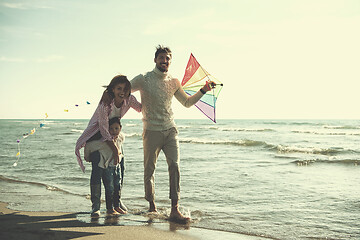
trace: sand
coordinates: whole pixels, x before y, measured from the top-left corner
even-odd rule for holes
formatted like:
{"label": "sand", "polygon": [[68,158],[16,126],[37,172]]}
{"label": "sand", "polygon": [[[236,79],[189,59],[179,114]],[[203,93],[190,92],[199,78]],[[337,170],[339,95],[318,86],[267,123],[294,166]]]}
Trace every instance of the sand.
{"label": "sand", "polygon": [[87,223],[78,221],[75,213],[40,212],[30,212],[16,211],[8,209],[6,203],[0,203],[0,227],[1,225],[0,239],[32,239],[73,239],[77,238],[84,239],[116,239],[120,238],[124,240],[144,239],[153,240],[172,239],[176,240],[191,239],[196,239],[179,234],[175,232],[161,230],[148,226],[110,226],[99,225],[95,223]]}
{"label": "sand", "polygon": [[78,221],[80,213],[41,212],[29,212],[12,210],[8,208],[6,203],[0,202],[0,239],[8,240],[12,239],[17,240],[27,239],[31,240],[38,239],[102,239],[143,240],[166,240],[217,239],[238,239],[245,240],[266,239],[264,238],[251,236],[233,233],[203,229],[166,222],[167,223],[158,223],[140,226],[134,222],[134,226],[128,225],[124,226],[108,223],[108,225],[94,222]]}

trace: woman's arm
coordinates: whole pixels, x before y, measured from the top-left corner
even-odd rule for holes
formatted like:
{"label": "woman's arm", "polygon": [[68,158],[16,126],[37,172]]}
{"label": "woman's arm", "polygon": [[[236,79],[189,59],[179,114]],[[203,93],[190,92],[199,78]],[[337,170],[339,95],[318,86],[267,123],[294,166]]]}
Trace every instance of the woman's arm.
{"label": "woman's arm", "polygon": [[106,143],[111,149],[113,153],[114,159],[114,164],[117,165],[120,161],[119,157],[120,151],[115,144],[114,141],[105,141]]}
{"label": "woman's arm", "polygon": [[130,107],[137,111],[137,112],[141,112],[142,106],[142,104],[141,103],[137,101],[136,97],[132,95],[130,95],[129,99]]}
{"label": "woman's arm", "polygon": [[110,106],[107,105],[103,103],[99,103],[99,108],[97,112],[97,116],[99,127],[100,132],[103,138],[107,141],[112,141],[112,137],[109,132],[109,118],[108,118],[110,110]]}

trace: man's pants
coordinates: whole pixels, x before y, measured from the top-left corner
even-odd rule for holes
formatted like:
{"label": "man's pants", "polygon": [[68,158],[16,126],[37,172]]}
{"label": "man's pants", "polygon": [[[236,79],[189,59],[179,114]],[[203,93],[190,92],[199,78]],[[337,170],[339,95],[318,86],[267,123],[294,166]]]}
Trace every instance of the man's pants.
{"label": "man's pants", "polygon": [[161,150],[164,152],[167,161],[168,167],[170,186],[170,191],[169,198],[173,200],[178,200],[180,197],[180,169],[179,165],[180,157],[179,145],[178,136],[178,132],[175,127],[170,129],[162,131],[158,131],[144,130],[143,135],[144,161],[144,179],[145,195],[145,199],[149,201],[153,201],[155,197],[155,184],[154,173],[158,156]]}

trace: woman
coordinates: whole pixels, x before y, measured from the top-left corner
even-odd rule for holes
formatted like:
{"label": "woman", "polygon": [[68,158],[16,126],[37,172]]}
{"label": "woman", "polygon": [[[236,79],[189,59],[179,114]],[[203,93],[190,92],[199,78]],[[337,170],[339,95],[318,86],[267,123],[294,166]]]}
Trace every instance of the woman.
{"label": "woman", "polygon": [[[109,132],[109,119],[115,117],[122,118],[131,107],[138,112],[141,112],[141,105],[131,93],[131,86],[129,81],[125,75],[117,75],[112,79],[110,83],[106,88],[104,95],[111,98],[111,101],[104,100],[104,96],[100,101],[98,106],[87,127],[77,141],[75,149],[75,153],[77,157],[78,164],[83,172],[85,171],[85,167],[81,158],[80,149],[84,147],[86,143],[95,140],[103,139],[113,151],[115,157],[115,161],[121,165],[121,172],[122,178],[119,184],[119,189],[115,189],[121,198],[121,187],[123,180],[124,164],[123,159],[119,159],[119,154],[120,150],[115,145]],[[95,151],[90,156],[90,160],[92,163],[92,170],[90,182],[92,207],[92,216],[99,216],[100,212],[101,180],[101,169],[97,166],[100,159],[99,151]],[[127,210],[120,200],[120,207],[125,211]]]}

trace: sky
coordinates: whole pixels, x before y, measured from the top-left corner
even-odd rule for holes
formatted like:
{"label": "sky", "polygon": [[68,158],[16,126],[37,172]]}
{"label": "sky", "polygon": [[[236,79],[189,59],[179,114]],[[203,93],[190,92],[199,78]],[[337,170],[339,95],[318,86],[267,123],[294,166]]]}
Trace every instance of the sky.
{"label": "sky", "polygon": [[[359,97],[360,65],[360,1],[356,0],[184,0],[139,0],[135,1],[113,0],[96,1],[92,0],[0,0],[0,119],[43,119],[46,112],[50,119],[90,119],[102,95],[103,89],[117,73],[127,75],[129,79],[152,70],[155,66],[154,53],[158,43],[172,48],[173,58],[169,73],[181,81],[191,52],[207,71],[225,84],[217,101],[216,112],[219,119],[360,119]],[[206,118],[194,107],[189,109],[181,106],[174,97],[173,108],[176,118]],[[130,109],[125,118],[141,119],[142,115]],[[136,97],[141,100],[137,92]]]}

